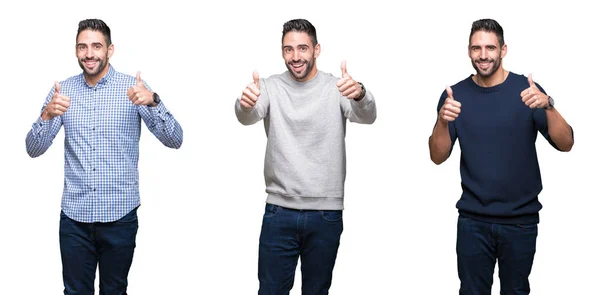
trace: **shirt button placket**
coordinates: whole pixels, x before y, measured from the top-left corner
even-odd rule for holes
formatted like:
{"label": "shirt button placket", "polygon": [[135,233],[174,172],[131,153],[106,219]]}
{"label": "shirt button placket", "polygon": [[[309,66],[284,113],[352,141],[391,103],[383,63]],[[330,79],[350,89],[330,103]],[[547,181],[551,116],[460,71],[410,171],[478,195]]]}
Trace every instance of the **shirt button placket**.
{"label": "shirt button placket", "polygon": [[[91,101],[90,104],[92,106],[90,115],[91,119],[91,123],[89,127],[91,131],[90,132],[91,141],[92,147],[92,155],[90,164],[91,188],[93,197],[97,196],[95,193],[98,188],[98,180],[99,178],[96,173],[97,157],[96,149],[99,147],[97,138],[96,128],[99,116],[98,111],[97,102],[98,100],[96,96],[97,92],[97,86],[95,86],[91,89],[93,90],[90,94]],[[95,208],[97,197],[92,200],[93,207]]]}

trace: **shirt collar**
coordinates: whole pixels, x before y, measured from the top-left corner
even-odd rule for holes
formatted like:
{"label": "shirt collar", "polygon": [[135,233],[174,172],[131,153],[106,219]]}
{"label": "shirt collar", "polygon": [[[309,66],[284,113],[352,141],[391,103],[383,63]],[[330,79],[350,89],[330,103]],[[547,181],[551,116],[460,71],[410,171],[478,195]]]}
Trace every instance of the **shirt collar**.
{"label": "shirt collar", "polygon": [[[114,76],[116,71],[114,69],[110,63],[109,64],[108,66],[109,68],[107,72],[98,82],[96,86],[106,84],[110,82]],[[83,72],[81,75],[82,83],[88,86],[87,81],[86,82]]]}

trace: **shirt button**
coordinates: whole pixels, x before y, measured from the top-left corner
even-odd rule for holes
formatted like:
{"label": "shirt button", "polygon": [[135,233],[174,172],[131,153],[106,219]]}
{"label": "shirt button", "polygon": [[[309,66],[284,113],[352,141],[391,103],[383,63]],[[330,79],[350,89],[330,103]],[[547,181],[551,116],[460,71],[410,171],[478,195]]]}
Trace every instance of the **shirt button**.
{"label": "shirt button", "polygon": [[96,171],[95,167],[94,169],[93,167],[92,171]]}
{"label": "shirt button", "polygon": [[93,188],[92,191],[96,191],[96,188]]}

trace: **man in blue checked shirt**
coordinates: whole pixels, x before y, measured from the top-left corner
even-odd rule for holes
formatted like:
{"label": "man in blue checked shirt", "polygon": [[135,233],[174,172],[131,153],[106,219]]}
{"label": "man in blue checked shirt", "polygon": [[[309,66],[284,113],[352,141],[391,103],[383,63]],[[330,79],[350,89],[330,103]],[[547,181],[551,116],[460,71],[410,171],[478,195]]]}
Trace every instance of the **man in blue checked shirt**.
{"label": "man in blue checked shirt", "polygon": [[183,138],[182,128],[155,93],[141,80],[139,71],[136,77],[116,72],[109,61],[114,52],[109,28],[102,20],[88,19],[80,22],[77,34],[76,55],[83,73],[56,84],[46,98],[42,112],[26,137],[27,152],[32,157],[38,157],[48,149],[62,125],[65,130],[65,176],[60,223],[60,245],[63,268],[64,294],[94,294],[95,267],[99,264],[100,294],[126,295],[128,273],[132,262],[138,225],[136,211],[140,203],[138,177],[139,142],[142,119],[148,128],[165,146],[177,149],[181,146]]}

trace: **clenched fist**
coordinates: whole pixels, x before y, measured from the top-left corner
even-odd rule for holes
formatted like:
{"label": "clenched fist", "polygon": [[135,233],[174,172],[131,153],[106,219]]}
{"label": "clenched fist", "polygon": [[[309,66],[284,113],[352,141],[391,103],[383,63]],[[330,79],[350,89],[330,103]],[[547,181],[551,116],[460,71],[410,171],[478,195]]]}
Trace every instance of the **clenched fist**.
{"label": "clenched fist", "polygon": [[257,71],[253,71],[253,82],[248,85],[243,91],[240,101],[240,106],[247,108],[251,108],[256,105],[256,103],[260,95],[260,84],[259,75]]}
{"label": "clenched fist", "polygon": [[448,96],[445,101],[444,104],[440,110],[439,115],[440,120],[446,123],[453,121],[458,117],[461,111],[461,103],[455,100],[454,101],[452,89],[447,85],[446,91]]}
{"label": "clenched fist", "polygon": [[342,78],[336,83],[336,85],[343,96],[349,99],[361,100],[365,94],[361,85],[361,84],[354,80],[348,73],[346,67],[346,61],[343,61],[341,65],[342,74]]}
{"label": "clenched fist", "polygon": [[61,85],[57,82],[55,82],[55,91],[50,102],[46,106],[41,116],[42,120],[46,121],[51,119],[57,116],[63,115],[68,109],[70,105],[70,97],[60,94]]}
{"label": "clenched fist", "polygon": [[529,107],[533,109],[534,108],[544,108],[548,107],[549,103],[549,97],[540,91],[534,82],[530,73],[528,79],[530,87],[529,87],[521,92],[522,101]]}
{"label": "clenched fist", "polygon": [[139,70],[136,75],[136,85],[130,87],[126,93],[132,103],[136,105],[140,105],[157,106],[154,102],[153,92],[149,91],[145,86],[140,76]]}

